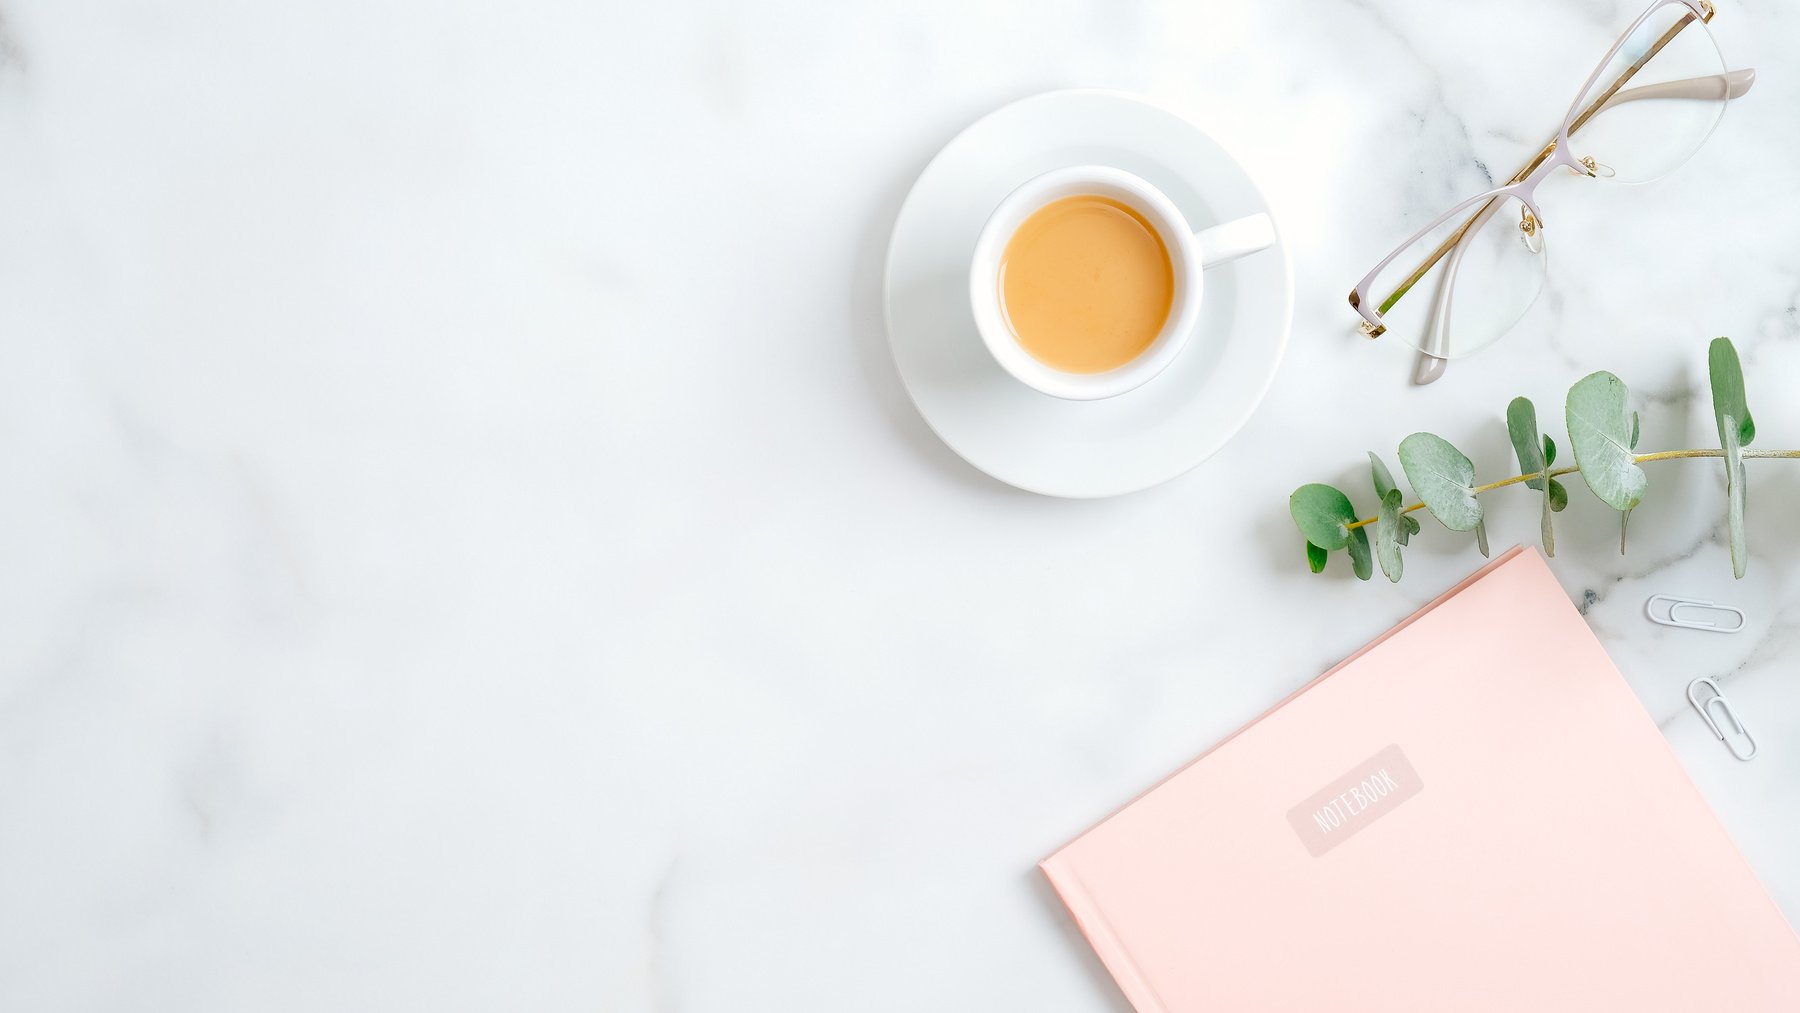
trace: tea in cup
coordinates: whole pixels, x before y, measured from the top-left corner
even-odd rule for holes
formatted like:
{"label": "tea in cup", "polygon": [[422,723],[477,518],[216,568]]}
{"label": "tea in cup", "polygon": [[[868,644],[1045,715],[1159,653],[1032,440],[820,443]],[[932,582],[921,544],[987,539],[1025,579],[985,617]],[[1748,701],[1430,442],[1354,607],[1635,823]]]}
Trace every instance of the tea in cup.
{"label": "tea in cup", "polygon": [[1269,216],[1259,213],[1195,233],[1167,195],[1135,175],[1107,166],[1084,166],[1054,170],[1031,179],[1008,195],[990,217],[978,238],[970,277],[971,304],[984,345],[1007,372],[1038,391],[1067,399],[1092,400],[1120,395],[1148,381],[1175,359],[1196,326],[1204,288],[1204,269],[1272,246],[1275,236]]}

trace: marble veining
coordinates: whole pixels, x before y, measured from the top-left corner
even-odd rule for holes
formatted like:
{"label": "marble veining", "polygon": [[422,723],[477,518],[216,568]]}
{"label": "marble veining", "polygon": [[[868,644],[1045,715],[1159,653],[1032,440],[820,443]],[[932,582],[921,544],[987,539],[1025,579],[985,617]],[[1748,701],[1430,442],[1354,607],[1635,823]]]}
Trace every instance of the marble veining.
{"label": "marble veining", "polygon": [[[935,0],[870,7],[800,1],[478,5],[339,0],[282,8],[182,0],[111,6],[0,0],[0,466],[0,1010],[1122,1010],[1123,1002],[1033,869],[1042,856],[1479,565],[1470,540],[1425,522],[1400,586],[1306,573],[1285,497],[1306,480],[1363,489],[1366,453],[1428,428],[1468,450],[1484,475],[1512,473],[1503,408],[1524,393],[1562,442],[1554,407],[1577,377],[1607,367],[1632,385],[1648,449],[1708,445],[1705,342],[1729,333],[1743,350],[1761,446],[1800,447],[1800,196],[1796,8],[1721,0],[1713,29],[1730,62],[1760,74],[1706,148],[1674,177],[1640,188],[1559,181],[1542,194],[1551,252],[1548,291],[1517,331],[1431,388],[1413,389],[1404,348],[1359,340],[1343,295],[1409,225],[1492,184],[1535,151],[1634,4],[1524,0],[1507,6],[1316,0],[1233,3]],[[955,131],[1002,102],[1069,85],[1141,91],[1212,130],[1263,182],[1294,258],[1297,294],[1290,352],[1263,408],[1217,458],[1166,486],[1111,502],[1051,502],[995,484],[947,452],[913,411],[888,358],[879,300],[887,234],[910,181]],[[1659,463],[1620,557],[1615,517],[1573,483],[1552,566],[1783,910],[1800,918],[1800,689],[1800,465],[1750,462],[1750,574],[1731,580],[1718,462]],[[1699,675],[1718,677],[1764,746],[1754,763],[1733,762],[1682,698]],[[1735,637],[1661,628],[1641,613],[1658,591],[1735,601],[1751,620]],[[1490,496],[1495,548],[1537,538],[1535,498]]]}

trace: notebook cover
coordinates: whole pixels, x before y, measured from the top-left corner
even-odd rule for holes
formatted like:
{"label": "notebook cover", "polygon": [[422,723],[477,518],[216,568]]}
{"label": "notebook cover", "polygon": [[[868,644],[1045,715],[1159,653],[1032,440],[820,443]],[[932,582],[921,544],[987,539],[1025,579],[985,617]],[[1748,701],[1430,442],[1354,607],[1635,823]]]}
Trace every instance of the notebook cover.
{"label": "notebook cover", "polygon": [[1135,1008],[1144,1013],[1259,1010],[1407,1011],[1800,1010],[1800,944],[1537,552],[1516,548],[1044,861],[1041,868]]}

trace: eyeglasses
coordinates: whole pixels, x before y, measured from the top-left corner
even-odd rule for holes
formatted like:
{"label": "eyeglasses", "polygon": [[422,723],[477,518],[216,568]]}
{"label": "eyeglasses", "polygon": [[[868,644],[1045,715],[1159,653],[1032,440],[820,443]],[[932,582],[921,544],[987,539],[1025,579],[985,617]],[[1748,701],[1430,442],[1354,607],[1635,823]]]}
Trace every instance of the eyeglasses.
{"label": "eyeglasses", "polygon": [[[1429,383],[1442,374],[1446,360],[1479,351],[1506,332],[1525,314],[1543,288],[1547,259],[1544,216],[1534,197],[1540,184],[1560,167],[1582,177],[1641,183],[1662,177],[1689,159],[1715,129],[1729,100],[1744,94],[1755,80],[1753,69],[1729,71],[1707,26],[1715,11],[1709,0],[1656,0],[1618,39],[1578,93],[1555,136],[1505,184],[1465,200],[1437,217],[1381,260],[1353,289],[1348,300],[1362,318],[1361,333],[1372,339],[1391,332],[1422,352],[1415,383]],[[1424,281],[1435,284],[1434,296],[1400,303]]]}

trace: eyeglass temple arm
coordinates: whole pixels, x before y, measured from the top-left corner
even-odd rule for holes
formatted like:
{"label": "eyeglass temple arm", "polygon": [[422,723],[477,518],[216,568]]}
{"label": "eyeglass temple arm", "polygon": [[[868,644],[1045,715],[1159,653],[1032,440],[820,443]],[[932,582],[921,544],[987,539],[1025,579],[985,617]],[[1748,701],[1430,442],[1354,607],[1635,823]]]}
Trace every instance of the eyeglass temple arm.
{"label": "eyeglass temple arm", "polygon": [[1670,99],[1727,100],[1739,98],[1751,88],[1755,80],[1755,69],[1745,68],[1718,74],[1641,86],[1621,91],[1605,102],[1603,109],[1609,109],[1630,101],[1653,99]]}
{"label": "eyeglass temple arm", "polygon": [[1471,237],[1479,231],[1502,205],[1496,201],[1490,201],[1472,217],[1449,255],[1439,281],[1419,358],[1415,368],[1414,383],[1418,385],[1430,384],[1443,374],[1447,358],[1446,354],[1456,279]]}

